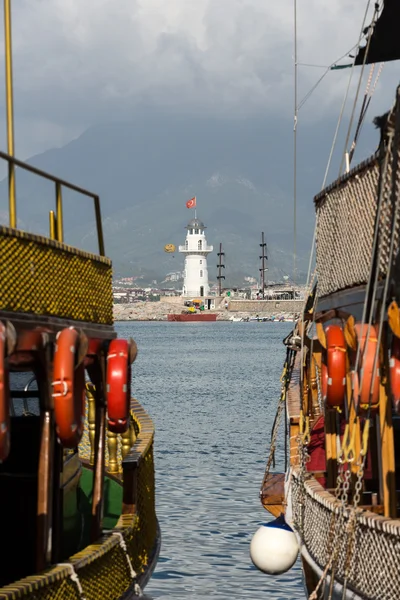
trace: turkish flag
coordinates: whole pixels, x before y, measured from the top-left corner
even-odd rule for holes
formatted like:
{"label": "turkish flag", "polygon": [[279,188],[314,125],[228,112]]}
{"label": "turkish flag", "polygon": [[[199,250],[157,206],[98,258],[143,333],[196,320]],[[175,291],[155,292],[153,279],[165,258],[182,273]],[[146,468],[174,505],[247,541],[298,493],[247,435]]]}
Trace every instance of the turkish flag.
{"label": "turkish flag", "polygon": [[196,197],[194,197],[192,198],[186,202],[186,206],[188,209],[196,207]]}

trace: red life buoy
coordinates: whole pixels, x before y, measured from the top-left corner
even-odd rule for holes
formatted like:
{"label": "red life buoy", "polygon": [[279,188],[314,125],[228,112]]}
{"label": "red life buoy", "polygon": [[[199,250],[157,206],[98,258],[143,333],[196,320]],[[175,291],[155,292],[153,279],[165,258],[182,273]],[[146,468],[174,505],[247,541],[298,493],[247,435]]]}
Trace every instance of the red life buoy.
{"label": "red life buoy", "polygon": [[[376,353],[379,351],[377,347],[378,337],[375,325],[368,326],[368,324],[355,324],[354,328],[356,333],[361,355],[358,372],[352,370],[352,382],[355,405],[359,405],[362,410],[368,410],[371,406],[371,411],[375,412],[379,405],[379,385],[380,379],[379,364],[379,353],[377,359],[375,378],[373,382],[373,372]],[[368,330],[369,331],[368,342],[367,341]]]}
{"label": "red life buoy", "polygon": [[393,339],[390,352],[389,366],[390,374],[390,385],[392,396],[394,410],[398,413],[400,412],[400,340],[397,336],[393,335]]}
{"label": "red life buoy", "polygon": [[83,363],[76,366],[77,351],[79,344],[79,333],[72,326],[57,333],[54,357],[53,378],[53,393],[56,429],[59,438],[63,446],[69,448],[75,448],[79,443],[83,433],[85,409],[85,380]]}
{"label": "red life buoy", "polygon": [[322,370],[322,389],[326,391],[326,401],[329,407],[339,407],[343,405],[345,396],[346,382],[346,346],[343,331],[341,325],[330,325],[325,329],[327,354],[326,363],[326,371]]}
{"label": "red life buoy", "polygon": [[107,388],[108,426],[109,430],[115,433],[123,433],[127,430],[129,421],[130,399],[130,360],[129,356],[130,348],[128,340],[117,339],[111,341],[107,357]]}
{"label": "red life buoy", "polygon": [[9,397],[8,372],[5,365],[6,341],[6,327],[0,322],[0,463],[7,459],[10,449],[10,414]]}

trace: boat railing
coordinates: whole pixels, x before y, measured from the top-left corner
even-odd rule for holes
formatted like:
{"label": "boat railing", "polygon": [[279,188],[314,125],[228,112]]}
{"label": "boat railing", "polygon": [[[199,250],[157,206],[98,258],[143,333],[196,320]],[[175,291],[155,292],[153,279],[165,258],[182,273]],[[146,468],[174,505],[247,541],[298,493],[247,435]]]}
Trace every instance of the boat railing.
{"label": "boat railing", "polygon": [[64,242],[63,221],[63,201],[62,194],[63,188],[76,192],[93,200],[96,224],[99,252],[100,256],[105,256],[104,241],[101,216],[100,200],[98,195],[83,188],[39,169],[0,150],[0,158],[6,161],[8,165],[9,199],[9,226],[14,229],[17,228],[17,219],[16,200],[14,189],[15,166],[54,183],[55,187],[55,211],[51,210],[49,214],[49,235],[50,239],[60,242]]}

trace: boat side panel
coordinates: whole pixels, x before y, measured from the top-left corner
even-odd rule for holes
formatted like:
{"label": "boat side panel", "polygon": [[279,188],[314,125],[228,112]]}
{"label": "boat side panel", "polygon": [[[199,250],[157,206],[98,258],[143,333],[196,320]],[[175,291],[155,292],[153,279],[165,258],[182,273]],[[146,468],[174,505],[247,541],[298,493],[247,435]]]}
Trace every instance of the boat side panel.
{"label": "boat side panel", "polygon": [[111,262],[107,259],[81,251],[46,238],[0,226],[0,251],[2,258],[0,269],[2,285],[0,293],[0,310],[16,313],[25,313],[50,316],[100,324],[113,324],[112,307],[112,275]]}

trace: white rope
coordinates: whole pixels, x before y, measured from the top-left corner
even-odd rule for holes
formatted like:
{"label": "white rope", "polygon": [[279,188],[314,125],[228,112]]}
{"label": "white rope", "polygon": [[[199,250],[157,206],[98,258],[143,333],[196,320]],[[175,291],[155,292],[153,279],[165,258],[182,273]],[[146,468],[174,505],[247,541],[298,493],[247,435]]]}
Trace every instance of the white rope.
{"label": "white rope", "polygon": [[129,555],[125,540],[122,533],[120,531],[110,530],[104,530],[103,533],[106,534],[111,534],[111,536],[117,536],[119,539],[119,543],[122,549],[125,554],[126,559],[131,578],[135,582],[134,585],[135,592],[139,597],[143,595],[143,591],[137,581],[138,576],[136,572],[135,572],[133,568],[131,559]]}
{"label": "white rope", "polygon": [[67,567],[69,571],[69,576],[71,579],[76,585],[78,589],[80,597],[81,600],[86,600],[82,586],[77,573],[72,563],[66,562],[68,563],[57,563],[57,565],[55,566],[62,567]]}

